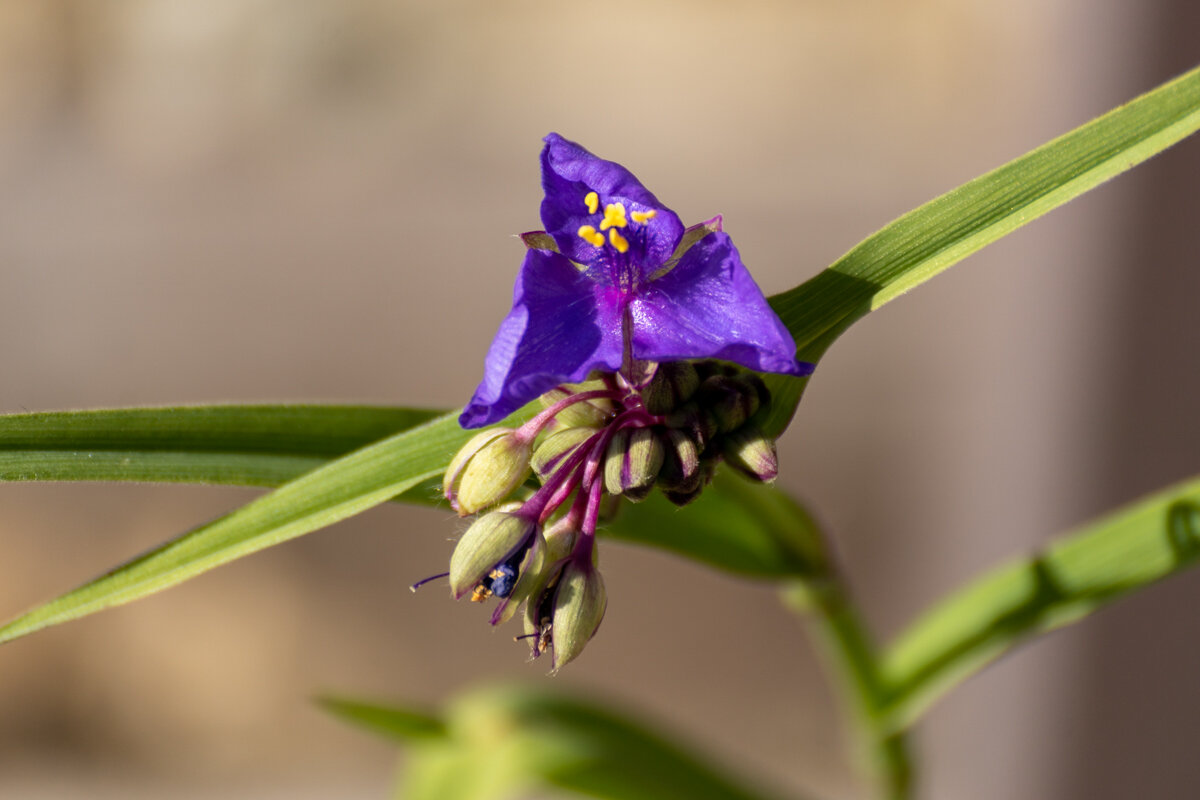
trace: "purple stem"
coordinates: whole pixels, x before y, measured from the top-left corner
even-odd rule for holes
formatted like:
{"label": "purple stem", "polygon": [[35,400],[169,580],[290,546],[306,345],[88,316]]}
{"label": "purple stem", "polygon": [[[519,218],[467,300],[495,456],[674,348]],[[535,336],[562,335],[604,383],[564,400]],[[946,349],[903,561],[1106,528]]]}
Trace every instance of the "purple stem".
{"label": "purple stem", "polygon": [[568,396],[541,412],[521,426],[515,433],[515,437],[523,444],[532,442],[541,431],[545,427],[553,420],[556,415],[566,408],[577,403],[599,398],[620,399],[620,393],[613,390],[594,390]]}
{"label": "purple stem", "polygon": [[[573,471],[582,463],[589,450],[586,446],[581,445],[572,452],[537,491],[521,506],[521,512],[538,518],[542,523],[566,497],[573,488],[569,479]],[[568,487],[560,496],[560,491],[564,486]]]}

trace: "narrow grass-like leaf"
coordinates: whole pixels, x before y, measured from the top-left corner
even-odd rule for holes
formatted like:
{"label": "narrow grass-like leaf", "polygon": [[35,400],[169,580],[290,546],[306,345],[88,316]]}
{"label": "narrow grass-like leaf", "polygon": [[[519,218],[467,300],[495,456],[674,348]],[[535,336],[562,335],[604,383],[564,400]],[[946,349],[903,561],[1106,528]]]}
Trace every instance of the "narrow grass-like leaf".
{"label": "narrow grass-like leaf", "polygon": [[220,405],[14,414],[0,416],[0,481],[122,481],[175,482],[274,487],[346,453],[427,421],[443,412],[433,410],[360,406],[272,405]]}
{"label": "narrow grass-like leaf", "polygon": [[[828,268],[800,286],[770,298],[771,304],[797,340],[799,358],[817,362],[836,338],[855,321],[1005,235],[1147,159],[1200,129],[1200,71],[1199,67],[1074,130],[906,214],[865,239]],[[776,401],[769,429],[776,434],[786,426],[807,380],[772,376],[770,382]]]}
{"label": "narrow grass-like leaf", "polygon": [[935,700],[982,667],[1040,633],[1079,620],[1118,597],[1194,565],[1200,555],[1200,479],[1194,479],[1165,490],[1118,511],[1053,544],[1034,557],[990,571],[927,612],[898,637],[882,658],[882,676],[888,695],[880,714],[896,729],[910,724]]}
{"label": "narrow grass-like leaf", "polygon": [[[401,796],[409,800],[497,800],[524,795],[539,784],[610,800],[659,800],[676,797],[697,800],[762,800],[767,797],[745,780],[735,779],[714,767],[709,759],[696,755],[646,725],[603,704],[527,688],[492,688],[457,698],[443,720],[449,738],[411,748]],[[409,715],[407,710],[375,707],[374,718],[382,719],[391,714]],[[360,713],[346,718],[361,724],[361,710],[368,704],[354,704]],[[406,731],[395,730],[384,735],[411,738]]]}
{"label": "narrow grass-like leaf", "polygon": [[460,429],[453,413],[383,440],[316,469],[224,517],[193,530],[0,627],[0,642],[8,641],[50,625],[57,624],[157,592],[227,562],[331,524],[383,502],[439,474],[453,453],[474,433]]}

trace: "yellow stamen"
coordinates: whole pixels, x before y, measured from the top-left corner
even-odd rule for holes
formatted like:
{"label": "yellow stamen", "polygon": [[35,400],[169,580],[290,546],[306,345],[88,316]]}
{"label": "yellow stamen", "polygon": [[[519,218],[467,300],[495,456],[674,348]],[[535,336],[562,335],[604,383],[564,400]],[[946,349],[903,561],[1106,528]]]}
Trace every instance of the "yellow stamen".
{"label": "yellow stamen", "polygon": [[631,214],[633,221],[642,224],[644,224],[655,217],[657,212],[653,209],[644,212],[634,211]]}
{"label": "yellow stamen", "polygon": [[579,228],[576,234],[593,246],[600,247],[604,245],[604,236],[600,233],[592,226],[588,225],[584,225]]}
{"label": "yellow stamen", "polygon": [[599,206],[599,197],[595,190],[586,194],[584,200],[589,214],[596,214]]}
{"label": "yellow stamen", "polygon": [[614,229],[609,230],[609,240],[613,247],[617,249],[618,252],[624,254],[629,250],[629,244],[627,240]]}
{"label": "yellow stamen", "polygon": [[613,228],[622,228],[627,226],[626,213],[625,206],[621,203],[610,204],[605,207],[604,218],[601,223],[599,230],[603,231]]}

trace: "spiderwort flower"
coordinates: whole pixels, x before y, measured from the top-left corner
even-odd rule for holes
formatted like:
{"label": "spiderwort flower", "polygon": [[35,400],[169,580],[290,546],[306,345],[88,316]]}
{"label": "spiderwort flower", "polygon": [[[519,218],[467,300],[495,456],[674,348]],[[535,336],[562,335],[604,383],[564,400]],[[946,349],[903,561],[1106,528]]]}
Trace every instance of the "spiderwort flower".
{"label": "spiderwort flower", "polygon": [[547,136],[541,157],[544,198],[540,211],[546,234],[523,236],[530,245],[514,289],[512,310],[503,321],[486,357],[484,378],[459,419],[464,428],[489,425],[561,383],[582,381],[592,370],[632,371],[634,361],[664,362],[711,358],[734,362],[754,370],[801,376],[811,373],[813,365],[795,360],[795,343],[743,265],[738,252],[717,221],[686,230],[678,217],[621,165],[597,157],[579,145],[553,133]]}
{"label": "spiderwort flower", "polygon": [[[514,292],[513,305],[487,355],[484,379],[459,420],[467,428],[492,424],[539,395],[544,409],[515,429],[495,428],[475,435],[451,461],[442,486],[447,499],[462,516],[485,511],[513,495],[517,500],[482,514],[465,532],[451,556],[449,572],[413,585],[448,576],[453,597],[499,601],[490,619],[493,626],[509,619],[524,604],[525,636],[534,657],[550,652],[554,672],[579,655],[601,625],[608,599],[597,563],[596,528],[618,498],[641,501],[657,486],[671,502],[682,506],[699,496],[722,460],[757,481],[773,481],[777,468],[774,446],[759,425],[770,414],[771,392],[754,370],[805,376],[813,365],[795,361],[795,343],[751,279],[718,218],[688,228],[620,165],[600,159],[577,145],[551,133],[542,152],[543,231],[521,235],[528,249]],[[528,485],[531,471],[541,486]]]}

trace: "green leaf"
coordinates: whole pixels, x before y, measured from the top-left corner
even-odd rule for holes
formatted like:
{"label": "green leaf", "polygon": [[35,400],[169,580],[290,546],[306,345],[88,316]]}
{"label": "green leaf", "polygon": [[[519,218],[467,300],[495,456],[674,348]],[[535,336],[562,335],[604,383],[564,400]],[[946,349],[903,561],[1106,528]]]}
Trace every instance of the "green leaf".
{"label": "green leaf", "polygon": [[388,738],[405,742],[445,739],[447,735],[446,727],[440,718],[431,714],[413,709],[390,708],[334,696],[325,696],[317,699],[319,705],[332,714]]}
{"label": "green leaf", "polygon": [[[496,800],[524,795],[540,783],[583,795],[620,800],[655,800],[680,796],[696,800],[758,800],[769,797],[713,767],[710,759],[693,753],[642,723],[612,710],[610,703],[595,703],[528,688],[490,688],[457,699],[446,713],[443,724],[449,738],[415,745],[411,750],[400,796],[410,800]],[[402,719],[416,712],[372,706],[375,720],[397,714]],[[338,714],[359,724],[366,704],[354,703],[355,715]],[[411,739],[406,730],[382,731],[388,736]]]}
{"label": "green leaf", "polygon": [[[855,321],[1005,235],[1156,154],[1200,129],[1200,71],[1199,67],[1074,130],[910,212],[868,237],[828,268],[800,286],[770,298],[770,302],[796,339],[800,359],[819,361],[832,342]],[[769,382],[775,399],[772,418],[766,429],[776,435],[787,426],[807,380],[771,375]]]}
{"label": "green leaf", "polygon": [[998,657],[1042,632],[1077,621],[1119,597],[1194,565],[1200,555],[1200,479],[1193,479],[1153,495],[1088,526],[1033,557],[991,571],[940,603],[900,634],[883,657],[881,668],[888,695],[881,712],[895,729],[910,724],[936,699]]}
{"label": "green leaf", "polygon": [[311,471],[226,516],[191,531],[0,627],[0,642],[8,641],[50,625],[71,620],[160,591],[219,565],[339,521],[381,503],[440,474],[451,456],[474,432],[461,430],[453,413],[385,439]]}
{"label": "green leaf", "polygon": [[824,574],[827,562],[820,533],[809,514],[785,493],[772,486],[751,483],[727,470],[722,470],[696,501],[679,509],[657,492],[641,503],[623,508],[615,521],[600,532],[612,537],[673,552],[730,572],[761,579],[806,578]]}
{"label": "green leaf", "polygon": [[0,416],[0,481],[131,481],[176,482],[255,486],[277,486],[350,451],[428,421],[444,411],[358,406],[267,405],[224,405],[14,414]]}

